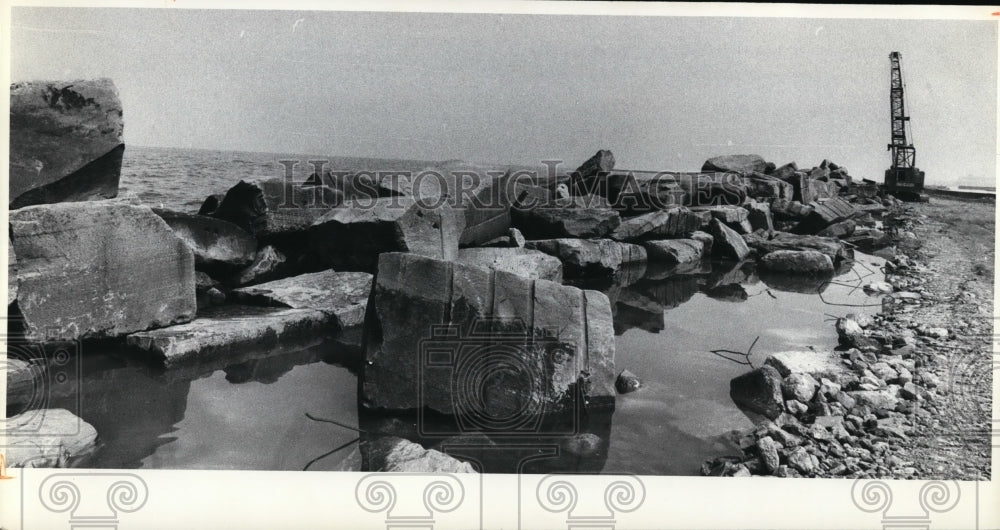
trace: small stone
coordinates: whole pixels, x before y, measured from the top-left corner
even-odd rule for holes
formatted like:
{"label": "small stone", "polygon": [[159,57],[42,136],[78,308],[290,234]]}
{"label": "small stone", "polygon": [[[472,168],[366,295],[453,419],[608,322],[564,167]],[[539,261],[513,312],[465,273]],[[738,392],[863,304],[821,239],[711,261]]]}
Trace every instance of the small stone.
{"label": "small stone", "polygon": [[785,407],[787,411],[791,414],[798,416],[804,414],[808,412],[808,406],[801,402],[795,399],[790,399],[785,402]]}
{"label": "small stone", "polygon": [[780,445],[768,436],[766,436],[757,441],[757,449],[762,463],[766,471],[773,474],[779,467],[780,461],[778,452]]}
{"label": "small stone", "polygon": [[802,373],[793,373],[783,379],[782,388],[785,398],[802,402],[807,403],[813,399],[819,384],[813,377],[808,374]]}
{"label": "small stone", "polygon": [[787,456],[788,461],[790,466],[799,471],[805,474],[809,474],[813,472],[817,464],[817,460],[814,455],[809,454],[803,447],[798,447],[790,452]]}
{"label": "small stone", "polygon": [[919,391],[915,384],[911,382],[907,382],[909,383],[904,384],[900,390],[900,396],[908,400],[914,401],[918,399],[919,395]]}
{"label": "small stone", "polygon": [[623,370],[618,376],[615,383],[615,388],[619,394],[624,394],[636,391],[641,387],[641,383],[638,377],[636,376],[628,370]]}

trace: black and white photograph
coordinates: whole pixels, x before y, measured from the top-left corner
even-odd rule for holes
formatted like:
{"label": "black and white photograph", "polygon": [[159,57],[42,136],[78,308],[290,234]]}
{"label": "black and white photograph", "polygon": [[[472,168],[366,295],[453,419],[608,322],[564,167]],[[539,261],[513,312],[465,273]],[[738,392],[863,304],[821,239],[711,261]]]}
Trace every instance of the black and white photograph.
{"label": "black and white photograph", "polygon": [[[6,384],[0,477],[22,475],[19,496],[65,523],[129,527],[126,513],[158,501],[142,470],[283,471],[305,476],[363,476],[344,502],[375,513],[375,527],[431,523],[386,504],[378,477],[441,477],[424,491],[426,510],[445,514],[471,495],[461,481],[480,476],[532,476],[531,496],[564,527],[631,528],[625,514],[657,509],[656,477],[702,477],[702,484],[806,488],[835,482],[873,527],[907,523],[930,529],[930,515],[974,498],[980,526],[980,486],[992,483],[996,359],[994,328],[998,31],[997,16],[897,19],[810,15],[773,5],[773,16],[590,14],[585,2],[537,2],[559,12],[420,12],[261,8],[9,6],[8,294],[2,367]],[[576,487],[559,476],[620,476],[597,496],[617,520],[583,515]],[[893,486],[921,481],[921,518],[887,514]],[[92,486],[53,479],[75,474],[88,484],[113,472],[138,479]],[[116,515],[86,516],[77,506],[88,493]],[[481,513],[472,528],[509,527]]]}

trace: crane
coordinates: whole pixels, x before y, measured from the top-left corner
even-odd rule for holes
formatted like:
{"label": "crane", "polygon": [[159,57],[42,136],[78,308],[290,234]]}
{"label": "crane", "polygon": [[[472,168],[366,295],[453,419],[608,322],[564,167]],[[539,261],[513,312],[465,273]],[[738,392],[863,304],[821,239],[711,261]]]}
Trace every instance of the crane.
{"label": "crane", "polygon": [[[918,199],[924,185],[924,172],[919,170],[915,165],[916,150],[912,143],[908,143],[907,136],[908,125],[910,118],[906,114],[904,100],[904,86],[900,64],[901,54],[894,51],[889,54],[891,68],[890,83],[891,141],[886,149],[891,151],[891,167],[885,171],[885,186],[886,190],[897,195],[902,199]],[[912,142],[912,130],[909,136]]]}

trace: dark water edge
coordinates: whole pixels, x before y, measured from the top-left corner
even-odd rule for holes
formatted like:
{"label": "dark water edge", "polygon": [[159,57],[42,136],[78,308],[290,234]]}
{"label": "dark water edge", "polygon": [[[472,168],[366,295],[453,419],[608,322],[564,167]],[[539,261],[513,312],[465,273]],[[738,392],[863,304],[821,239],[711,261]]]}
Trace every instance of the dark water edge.
{"label": "dark water edge", "polygon": [[[299,470],[362,470],[357,439],[372,435],[307,418],[306,413],[374,433],[403,436],[470,461],[486,472],[564,472],[696,475],[703,460],[738,450],[728,433],[753,424],[729,399],[729,382],[777,351],[800,349],[832,349],[838,343],[831,318],[861,309],[839,304],[866,305],[870,313],[878,309],[878,299],[866,295],[860,285],[883,278],[880,259],[858,254],[855,264],[832,279],[760,276],[752,263],[708,262],[677,268],[651,266],[623,270],[614,277],[566,282],[606,292],[614,310],[617,370],[628,369],[644,380],[642,390],[617,397],[615,407],[550,421],[522,436],[503,436],[466,433],[441,418],[373,414],[358,410],[356,364],[360,356],[360,333],[355,329],[342,339],[275,351],[248,351],[234,359],[165,370],[115,343],[87,342],[62,370],[69,375],[64,382],[48,381],[47,401],[30,403],[30,408],[66,408],[94,426],[99,434],[99,448],[75,465],[88,468]],[[449,436],[425,436],[430,421]],[[719,348],[744,353],[756,341],[749,355],[711,353]],[[9,398],[8,415],[25,408]]]}

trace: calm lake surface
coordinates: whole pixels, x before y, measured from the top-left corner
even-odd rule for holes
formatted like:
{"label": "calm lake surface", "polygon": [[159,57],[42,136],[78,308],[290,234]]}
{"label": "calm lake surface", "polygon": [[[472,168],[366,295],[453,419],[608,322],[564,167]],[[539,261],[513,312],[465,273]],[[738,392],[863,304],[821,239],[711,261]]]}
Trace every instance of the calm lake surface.
{"label": "calm lake surface", "polygon": [[[838,341],[831,318],[860,310],[875,313],[880,299],[866,295],[860,285],[883,279],[881,259],[857,253],[854,266],[828,282],[761,277],[751,264],[708,262],[675,270],[654,267],[625,270],[613,279],[566,282],[608,293],[615,315],[617,370],[628,369],[644,381],[642,390],[618,397],[613,414],[593,415],[582,428],[602,440],[596,452],[568,452],[539,470],[676,475],[696,475],[703,460],[738,451],[727,434],[753,424],[729,399],[729,381],[780,350],[833,349]],[[85,343],[69,365],[72,375],[66,384],[54,386],[48,406],[71,409],[97,429],[101,444],[81,467],[111,468],[303,470],[361,470],[356,432],[337,425],[310,420],[306,414],[381,432],[407,433],[413,430],[414,419],[372,419],[358,413],[355,370],[360,340],[352,333],[345,340],[318,342],[274,352],[253,352],[224,364],[164,370],[112,345]],[[164,149],[128,148],[121,186],[151,204],[194,210],[208,194],[223,191],[241,178],[282,175],[281,157],[306,160],[305,155],[279,155]],[[341,168],[390,169],[426,166],[421,162],[341,159]],[[745,352],[754,344],[751,355],[711,353],[721,349]],[[486,471],[509,471],[502,462],[486,465]],[[429,447],[442,442],[419,440]],[[299,166],[301,180],[309,173]]]}

